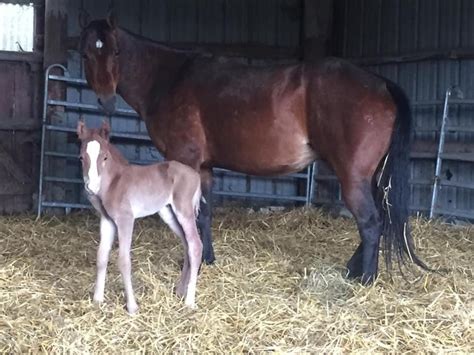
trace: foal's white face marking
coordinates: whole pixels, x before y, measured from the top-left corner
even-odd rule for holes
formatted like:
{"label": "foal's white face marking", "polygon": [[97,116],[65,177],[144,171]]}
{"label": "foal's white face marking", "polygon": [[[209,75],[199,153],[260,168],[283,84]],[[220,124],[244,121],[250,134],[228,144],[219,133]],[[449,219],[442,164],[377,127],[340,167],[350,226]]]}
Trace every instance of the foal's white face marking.
{"label": "foal's white face marking", "polygon": [[99,38],[96,42],[96,48],[100,49],[101,48],[103,47],[103,43]]}
{"label": "foal's white face marking", "polygon": [[86,151],[89,157],[90,164],[89,169],[87,176],[88,177],[85,181],[88,190],[95,194],[99,193],[101,178],[98,173],[98,158],[100,150],[100,143],[94,140],[87,144]]}

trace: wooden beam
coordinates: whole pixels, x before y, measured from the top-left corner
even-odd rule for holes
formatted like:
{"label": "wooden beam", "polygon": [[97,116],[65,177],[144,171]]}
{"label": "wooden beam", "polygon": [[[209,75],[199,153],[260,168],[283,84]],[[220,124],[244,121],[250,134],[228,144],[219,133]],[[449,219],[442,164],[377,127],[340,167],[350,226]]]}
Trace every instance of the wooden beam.
{"label": "wooden beam", "polygon": [[66,44],[67,34],[67,2],[60,0],[45,0],[45,14],[44,53],[44,66],[45,68],[52,64],[58,63],[65,64],[67,61],[67,48]]}
{"label": "wooden beam", "polygon": [[[242,57],[260,59],[298,59],[300,50],[298,47],[293,47],[273,46],[257,43],[232,43],[228,44],[222,43],[207,43],[185,42],[161,42],[165,45],[179,49],[194,50],[210,54],[215,56]],[[79,36],[67,38],[67,48],[70,50],[77,50],[79,41]]]}
{"label": "wooden beam", "polygon": [[355,57],[346,59],[354,63],[362,66],[366,66],[386,64],[404,63],[417,62],[431,60],[449,60],[474,59],[474,48],[465,48],[461,49],[427,51],[388,56],[368,57],[363,58]]}
{"label": "wooden beam", "polygon": [[39,118],[31,117],[24,118],[22,117],[16,117],[12,120],[8,119],[2,119],[0,114],[0,130],[13,131],[33,131],[37,130],[41,128],[41,123]]}
{"label": "wooden beam", "polygon": [[328,40],[330,39],[333,25],[333,10],[334,4],[333,0],[304,0],[303,5],[303,31],[302,35],[303,51],[303,59],[309,61],[313,61],[328,55]]}

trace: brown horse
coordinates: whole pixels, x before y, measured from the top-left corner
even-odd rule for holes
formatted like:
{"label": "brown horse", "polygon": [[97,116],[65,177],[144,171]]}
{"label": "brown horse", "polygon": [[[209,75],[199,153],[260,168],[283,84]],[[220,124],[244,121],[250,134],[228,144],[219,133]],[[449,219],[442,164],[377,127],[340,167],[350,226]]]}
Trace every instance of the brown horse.
{"label": "brown horse", "polygon": [[371,282],[377,275],[380,236],[384,235],[384,249],[388,266],[394,251],[402,262],[408,256],[418,265],[425,266],[415,255],[408,225],[408,209],[409,191],[408,180],[411,115],[408,100],[400,88],[393,83],[362,70],[342,60],[330,58],[313,63],[259,67],[235,64],[190,51],[174,49],[131,33],[117,26],[115,20],[110,17],[105,20],[95,20],[84,26],[80,42],[80,51],[84,59],[86,77],[104,110],[110,114],[115,110],[115,97],[118,92],[143,118],[153,143],[166,158],[181,161],[201,173],[203,195],[208,203],[201,205],[199,224],[204,245],[203,259],[209,264],[214,261],[210,227],[212,167],[220,167],[257,175],[272,175],[292,173],[300,170],[318,158],[324,160],[333,168],[341,183],[344,201],[356,219],[362,241],[348,263],[349,277],[360,277],[363,283]]}
{"label": "brown horse", "polygon": [[101,214],[100,231],[100,243],[97,255],[97,276],[93,300],[99,303],[103,301],[107,263],[116,231],[119,243],[119,266],[125,288],[128,312],[134,314],[138,308],[132,288],[131,273],[130,250],[135,219],[157,213],[181,239],[185,250],[184,265],[181,276],[176,288],[176,293],[181,297],[185,297],[185,304],[194,309],[197,277],[202,255],[202,244],[197,230],[196,219],[201,195],[199,174],[189,167],[178,162],[172,161],[145,166],[131,165],[109,141],[109,125],[105,121],[100,129],[88,129],[83,121],[78,121],[77,133],[81,143],[81,158],[85,188],[88,197],[94,207]]}

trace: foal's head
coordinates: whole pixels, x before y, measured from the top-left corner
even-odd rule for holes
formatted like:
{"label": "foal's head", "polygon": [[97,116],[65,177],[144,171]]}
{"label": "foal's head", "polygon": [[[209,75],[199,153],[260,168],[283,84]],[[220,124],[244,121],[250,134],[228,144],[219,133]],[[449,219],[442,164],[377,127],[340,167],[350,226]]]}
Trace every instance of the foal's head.
{"label": "foal's head", "polygon": [[106,170],[107,166],[110,162],[109,158],[111,154],[109,147],[109,141],[110,127],[107,121],[104,121],[100,128],[90,129],[86,127],[84,121],[79,120],[77,127],[77,132],[78,136],[81,141],[80,154],[80,158],[82,165],[84,182],[86,191],[92,194],[96,194],[99,192],[101,184],[102,172]]}
{"label": "foal's head", "polygon": [[111,114],[115,111],[116,95],[116,90],[119,79],[119,48],[117,36],[117,28],[115,18],[110,14],[107,19],[95,20],[87,24],[86,20],[81,20],[82,31],[79,44],[79,51],[83,58],[86,78],[89,84],[98,96],[98,102],[103,108],[106,114]]}

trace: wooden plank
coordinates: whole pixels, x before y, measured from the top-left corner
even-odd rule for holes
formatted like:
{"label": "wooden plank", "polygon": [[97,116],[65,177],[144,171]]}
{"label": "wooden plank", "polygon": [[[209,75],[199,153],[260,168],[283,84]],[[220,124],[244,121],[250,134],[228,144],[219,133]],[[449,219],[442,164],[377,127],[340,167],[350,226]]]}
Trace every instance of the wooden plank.
{"label": "wooden plank", "polygon": [[43,59],[42,54],[37,52],[18,52],[4,51],[0,51],[0,61],[13,61],[17,62],[36,63],[41,64]]}
{"label": "wooden plank", "polygon": [[24,172],[22,168],[18,165],[11,155],[5,150],[0,143],[0,163],[9,174],[20,184],[31,184],[32,180],[30,176]]}
{"label": "wooden plank", "polygon": [[34,117],[27,117],[23,118],[21,117],[17,117],[13,120],[3,120],[0,115],[0,130],[23,131],[32,131],[37,130],[41,128],[41,123],[39,119]]}
{"label": "wooden plank", "polygon": [[59,0],[45,0],[45,34],[44,57],[44,66],[45,68],[52,64],[57,63],[65,64],[67,61],[67,49],[66,45],[67,33],[67,2]]}

